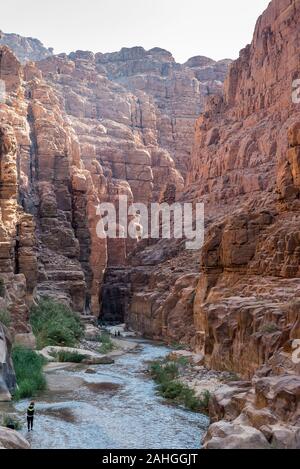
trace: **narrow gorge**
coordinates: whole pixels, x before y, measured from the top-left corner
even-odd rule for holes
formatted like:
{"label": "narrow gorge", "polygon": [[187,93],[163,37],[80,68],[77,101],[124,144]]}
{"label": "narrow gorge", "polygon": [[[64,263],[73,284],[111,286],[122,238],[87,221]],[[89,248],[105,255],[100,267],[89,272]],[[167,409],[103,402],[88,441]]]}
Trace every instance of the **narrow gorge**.
{"label": "narrow gorge", "polygon": [[[0,326],[0,400],[6,400],[15,386],[11,349],[13,343],[30,343],[34,340],[29,320],[30,311],[40,298],[47,297],[68,306],[85,321],[125,325],[143,338],[188,350],[181,355],[197,361],[198,372],[217,379],[218,374],[231,378],[212,387],[208,407],[210,425],[200,444],[207,448],[300,448],[300,103],[293,98],[294,84],[300,80],[300,0],[273,0],[257,21],[252,43],[241,50],[238,60],[216,60],[196,55],[183,64],[176,63],[171,53],[163,49],[125,48],[113,53],[76,52],[56,55],[35,39],[0,32],[0,82],[4,85],[5,97],[0,96],[0,310],[10,312],[11,327]],[[200,250],[185,250],[185,239],[147,239],[118,237],[113,239],[98,236],[99,203],[113,203],[118,213],[118,201],[125,197],[133,203],[205,203],[205,240]],[[191,415],[192,438],[196,439],[194,421]],[[137,381],[136,375],[128,374],[129,383]],[[116,228],[120,234],[124,228],[120,222]]]}

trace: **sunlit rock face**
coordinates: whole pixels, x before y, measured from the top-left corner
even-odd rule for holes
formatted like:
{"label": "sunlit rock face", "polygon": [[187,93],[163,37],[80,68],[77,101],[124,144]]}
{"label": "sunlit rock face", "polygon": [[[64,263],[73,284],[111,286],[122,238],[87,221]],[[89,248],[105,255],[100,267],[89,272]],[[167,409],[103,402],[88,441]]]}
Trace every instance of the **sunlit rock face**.
{"label": "sunlit rock face", "polygon": [[[241,51],[239,59],[231,64],[225,84],[224,97],[210,98],[206,110],[197,121],[194,146],[188,178],[189,183],[187,197],[205,202],[209,225],[201,258],[201,275],[195,298],[194,309],[199,348],[204,347],[210,360],[217,366],[229,365],[249,377],[285,342],[287,330],[293,331],[295,317],[289,313],[289,303],[298,298],[300,285],[299,256],[299,208],[298,162],[300,107],[292,100],[292,85],[299,72],[299,56],[296,45],[299,40],[299,24],[300,10],[299,3],[283,1],[273,1],[257,22],[253,42]],[[272,347],[262,331],[267,328],[267,323],[273,323],[278,340]]]}
{"label": "sunlit rock face", "polygon": [[0,46],[4,45],[8,47],[13,50],[15,54],[22,64],[28,61],[38,61],[43,59],[53,54],[53,49],[44,47],[42,43],[37,39],[29,37],[24,37],[17,34],[10,33],[8,34],[0,31]]}
{"label": "sunlit rock face", "polygon": [[[186,311],[180,327],[176,326],[176,338],[185,341],[186,318],[190,317],[193,333],[192,342],[196,348],[207,351],[207,359],[216,366],[229,366],[249,376],[274,352],[257,337],[257,328],[269,328],[265,323],[279,322],[282,330],[288,322],[291,330],[295,324],[279,306],[278,302],[288,303],[293,300],[292,291],[299,296],[299,240],[299,191],[298,162],[300,107],[292,101],[292,82],[299,77],[299,55],[297,47],[299,40],[299,5],[288,1],[274,1],[258,21],[252,43],[241,51],[239,59],[231,64],[225,81],[224,94],[208,96],[204,113],[197,119],[192,154],[189,162],[183,201],[204,202],[207,231],[203,251],[184,256],[181,244],[173,241],[166,246],[162,243],[147,248],[132,260],[148,270],[143,284],[135,282],[130,316],[134,325],[152,335],[157,334],[174,339],[172,315],[178,307],[178,298],[175,285],[179,276],[198,273],[199,280],[187,303],[193,303],[193,316]],[[209,66],[210,60],[196,56],[185,64],[195,70],[200,66]],[[238,317],[243,307],[245,315],[253,315],[252,331],[248,338],[249,324]],[[166,297],[173,292],[177,303],[170,316]],[[234,330],[246,327],[247,332],[230,332],[235,322]],[[137,314],[142,307],[146,314]],[[276,321],[272,316],[272,307],[274,311]],[[222,345],[227,334],[231,334]],[[220,328],[220,340],[217,332]]]}
{"label": "sunlit rock face", "polygon": [[224,97],[212,97],[208,102],[205,113],[197,120],[194,146],[188,178],[187,199],[205,201],[208,226],[200,263],[200,276],[194,300],[195,346],[205,354],[207,365],[217,369],[228,369],[253,382],[246,391],[233,386],[222,390],[215,397],[210,413],[214,420],[226,420],[213,424],[204,442],[207,448],[228,447],[244,447],[246,439],[251,447],[299,447],[299,396],[300,382],[295,340],[300,338],[300,276],[299,263],[300,241],[299,160],[298,156],[299,142],[300,108],[292,98],[293,82],[299,75],[299,35],[300,3],[286,0],[272,1],[257,23],[252,44],[241,51],[239,59],[231,65],[225,84]]}
{"label": "sunlit rock face", "polygon": [[[0,53],[0,78],[5,82],[6,92],[5,100],[0,104],[1,133],[1,244],[3,252],[1,256],[1,275],[5,288],[3,304],[11,310],[15,329],[21,332],[26,332],[29,306],[36,295],[48,295],[69,303],[76,311],[83,312],[88,289],[90,297],[89,303],[94,302],[99,311],[99,296],[101,273],[105,265],[102,243],[95,234],[88,255],[91,259],[89,270],[90,277],[85,276],[86,267],[84,249],[80,250],[80,241],[89,237],[83,233],[96,225],[96,207],[98,196],[103,189],[101,183],[101,168],[95,165],[93,170],[87,171],[80,164],[79,145],[74,131],[68,123],[60,108],[58,99],[53,89],[43,81],[41,73],[32,62],[23,68],[8,47],[2,47]],[[82,215],[86,219],[89,213],[90,228],[80,226]],[[97,270],[99,274],[96,281],[92,273]],[[95,190],[92,177],[97,185]],[[81,235],[76,237],[76,229]]]}
{"label": "sunlit rock face", "polygon": [[[290,0],[273,0],[257,23],[252,43],[241,51],[239,59],[230,65],[228,61],[215,62],[202,56],[193,57],[184,64],[177,64],[169,52],[157,48],[147,51],[139,47],[108,54],[81,51],[55,56],[41,48],[38,62],[32,63],[27,44],[21,55],[19,38],[11,46],[26,64],[22,65],[8,47],[0,47],[0,79],[5,82],[6,96],[0,107],[1,190],[0,272],[3,283],[1,304],[11,311],[15,328],[26,333],[28,309],[34,297],[48,295],[68,303],[77,311],[100,314],[108,320],[126,320],[128,324],[148,337],[187,344],[204,355],[207,366],[235,373],[248,381],[223,388],[211,399],[210,414],[215,423],[210,429],[204,443],[207,448],[252,446],[259,447],[299,447],[299,367],[296,341],[300,339],[300,175],[300,104],[292,100],[293,82],[299,78],[299,34],[300,2]],[[117,203],[120,196],[132,202],[170,201],[205,202],[206,236],[201,252],[187,251],[182,240],[164,240],[149,242],[124,239],[106,240],[96,235],[99,218],[96,207],[102,201]],[[229,64],[223,93],[222,85]]]}
{"label": "sunlit rock face", "polygon": [[[229,370],[248,381],[248,387],[238,385],[222,389],[215,397],[210,410],[211,416],[217,422],[210,430],[205,440],[205,447],[299,447],[299,366],[296,341],[300,339],[299,323],[300,319],[300,261],[299,145],[300,105],[292,100],[293,82],[299,77],[299,33],[300,3],[280,0],[273,1],[257,23],[252,44],[241,51],[240,58],[230,66],[223,96],[209,96],[205,110],[197,121],[192,156],[188,166],[187,181],[181,200],[205,203],[207,229],[202,252],[189,253],[175,240],[147,245],[140,244],[130,259],[132,293],[128,308],[128,323],[147,336],[188,343],[204,355],[208,366],[221,370]],[[199,58],[189,65],[202,63]]]}
{"label": "sunlit rock face", "polygon": [[[26,329],[27,310],[36,295],[47,295],[68,303],[78,312],[91,312],[98,316],[101,309],[101,291],[106,267],[117,268],[126,266],[130,252],[134,249],[137,241],[129,239],[106,240],[99,237],[97,230],[99,219],[96,208],[100,202],[113,202],[117,206],[120,197],[126,197],[129,203],[159,201],[173,187],[174,199],[182,194],[190,152],[195,119],[203,108],[205,95],[212,92],[220,92],[227,67],[227,61],[216,63],[208,59],[196,57],[184,65],[176,64],[170,53],[160,49],[146,51],[142,48],[122,49],[119,53],[106,54],[78,51],[71,54],[55,56],[38,41],[17,36],[2,34],[2,43],[10,45],[1,47],[1,76],[6,88],[6,98],[0,107],[0,115],[14,146],[3,154],[10,162],[9,174],[14,171],[13,181],[3,185],[2,213],[10,209],[6,267],[9,262],[10,276],[17,276],[18,286],[17,296],[23,299],[17,305],[11,292],[15,282],[8,282],[6,302],[19,318],[18,327]],[[108,288],[103,289],[104,296],[110,295]],[[128,297],[120,292],[120,299]],[[124,303],[120,311],[127,311]]]}

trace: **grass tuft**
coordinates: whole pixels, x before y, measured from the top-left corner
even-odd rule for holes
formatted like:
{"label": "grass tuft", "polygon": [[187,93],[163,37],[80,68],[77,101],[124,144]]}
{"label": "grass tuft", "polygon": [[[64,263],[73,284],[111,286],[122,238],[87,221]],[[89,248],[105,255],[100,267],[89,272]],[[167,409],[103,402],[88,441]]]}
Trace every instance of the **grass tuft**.
{"label": "grass tuft", "polygon": [[12,356],[18,387],[13,396],[16,401],[23,398],[31,398],[35,396],[38,391],[43,391],[46,387],[46,381],[43,372],[43,366],[45,363],[45,359],[30,349],[20,346],[15,346],[12,352]]}
{"label": "grass tuft", "polygon": [[150,367],[150,373],[157,385],[159,394],[165,398],[174,401],[178,404],[184,405],[188,409],[195,412],[200,412],[207,413],[210,396],[209,392],[204,392],[200,399],[197,397],[194,390],[182,383],[178,380],[179,374],[179,368],[180,364],[172,362],[170,363],[166,363],[162,361],[154,361]]}
{"label": "grass tuft", "polygon": [[38,304],[32,308],[30,316],[30,321],[32,328],[37,340],[37,347],[40,349],[49,345],[56,346],[54,345],[71,347],[75,346],[79,340],[83,337],[84,332],[83,327],[80,321],[80,317],[64,304],[57,303],[50,299],[44,297]]}
{"label": "grass tuft", "polygon": [[172,343],[171,341],[170,347],[175,350],[185,350],[187,347],[184,345],[180,343],[173,341]]}
{"label": "grass tuft", "polygon": [[2,417],[2,423],[1,421],[2,426],[8,428],[13,429],[18,431],[22,429],[22,424],[19,419],[18,420],[15,416],[7,414],[3,414]]}
{"label": "grass tuft", "polygon": [[109,334],[105,332],[103,333],[102,333],[99,339],[99,340],[101,344],[98,350],[98,352],[102,354],[106,354],[110,352],[114,349],[114,345]]}
{"label": "grass tuft", "polygon": [[73,352],[62,350],[55,354],[55,358],[56,358],[58,362],[80,363],[85,359],[87,358],[87,356],[83,354],[81,354],[77,352]]}
{"label": "grass tuft", "polygon": [[271,322],[264,325],[263,326],[261,330],[263,333],[267,333],[269,334],[274,333],[279,331],[279,328],[277,324]]}

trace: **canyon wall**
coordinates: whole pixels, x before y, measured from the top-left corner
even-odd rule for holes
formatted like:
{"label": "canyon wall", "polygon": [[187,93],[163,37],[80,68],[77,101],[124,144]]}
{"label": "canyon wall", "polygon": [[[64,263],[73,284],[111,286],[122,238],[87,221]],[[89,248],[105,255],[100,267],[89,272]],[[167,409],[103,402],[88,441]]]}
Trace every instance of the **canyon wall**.
{"label": "canyon wall", "polygon": [[[200,329],[199,346],[203,345],[201,330],[211,311],[211,316],[225,319],[227,312],[245,310],[242,316],[253,316],[253,334],[258,332],[261,321],[275,322],[286,328],[283,309],[299,297],[299,187],[297,175],[299,170],[298,151],[298,131],[300,119],[300,106],[292,101],[292,84],[299,72],[299,1],[273,1],[257,23],[252,44],[241,51],[240,58],[230,66],[223,98],[213,98],[209,101],[205,112],[197,121],[195,142],[188,179],[190,183],[188,196],[205,202],[209,225],[201,258],[201,276],[195,300],[195,317]],[[265,358],[256,343],[257,356],[255,360],[250,355],[248,346],[247,354],[254,367],[261,364]],[[246,372],[241,353],[236,353],[241,368]],[[223,309],[224,313],[213,312],[214,304]],[[208,347],[214,360],[214,344],[210,343]],[[241,338],[233,333],[232,338],[237,341]],[[249,327],[248,321],[240,327]]]}
{"label": "canyon wall", "polygon": [[205,203],[206,241],[201,252],[187,252],[180,241],[160,241],[150,246],[139,246],[131,260],[132,295],[128,311],[128,323],[148,336],[187,343],[204,356],[206,365],[213,369],[231,371],[237,382],[242,377],[245,381],[222,387],[210,403],[210,415],[214,422],[205,440],[206,448],[269,447],[300,447],[299,394],[300,384],[297,345],[300,338],[300,197],[299,186],[300,104],[292,100],[294,80],[299,80],[300,0],[273,0],[257,22],[252,43],[241,51],[239,59],[230,65],[223,96],[209,96],[205,110],[197,121],[194,144],[186,180],[185,190],[179,200]]}
{"label": "canyon wall", "polygon": [[[129,204],[162,200],[171,192],[174,198],[182,193],[191,150],[194,121],[203,108],[206,95],[212,92],[220,93],[229,61],[215,62],[204,57],[194,57],[183,65],[177,64],[169,52],[158,48],[147,51],[140,47],[124,49],[117,53],[107,54],[79,51],[66,55],[55,56],[38,41],[2,33],[0,53],[0,78],[5,85],[5,97],[0,104],[1,136],[1,165],[2,254],[0,266],[4,289],[3,307],[10,310],[17,332],[27,332],[28,309],[35,297],[50,296],[70,304],[75,311],[99,316],[103,304],[103,318],[124,320],[131,295],[131,282],[124,286],[123,275],[130,252],[136,247],[136,239],[105,240],[99,236],[100,218],[97,208],[100,202],[113,202],[118,207],[118,197],[127,197]],[[124,228],[118,225],[117,232]]]}
{"label": "canyon wall", "polygon": [[[0,78],[6,85],[6,99],[0,104],[1,198],[0,276],[3,283],[2,307],[10,310],[17,331],[27,332],[28,309],[34,298],[45,294],[68,303],[78,312],[92,313],[108,320],[126,320],[128,325],[147,336],[187,344],[203,354],[207,367],[230,371],[245,380],[222,389],[211,399],[210,412],[213,422],[205,441],[205,447],[231,447],[249,440],[255,447],[299,447],[299,365],[294,348],[300,334],[300,182],[300,105],[292,101],[292,82],[299,78],[299,34],[300,0],[273,0],[257,22],[252,43],[242,50],[238,59],[230,65],[222,94],[222,84],[229,61],[215,62],[201,56],[192,58],[183,65],[177,64],[169,52],[158,48],[147,51],[139,47],[108,54],[81,51],[56,56],[40,47],[38,63],[26,40],[22,53],[19,39],[4,38],[25,64],[21,64],[7,46],[0,47]],[[127,196],[129,203],[158,201],[205,202],[206,241],[201,251],[186,251],[185,240],[106,240],[98,236],[99,220],[97,206],[101,201],[117,203],[119,196]],[[197,118],[193,149],[194,123]]]}
{"label": "canyon wall", "polygon": [[[180,298],[189,292],[184,285],[178,297],[177,280],[192,275],[188,283],[190,298],[182,302],[193,311],[180,314],[181,334],[177,332],[177,339],[183,340],[186,316],[190,317],[195,329],[192,345],[199,351],[205,352],[208,362],[217,367],[228,367],[248,377],[274,353],[274,348],[264,343],[261,331],[265,329],[276,332],[292,330],[295,338],[295,316],[288,312],[299,296],[299,160],[298,156],[300,109],[292,100],[293,81],[299,76],[299,1],[273,1],[257,22],[252,44],[241,51],[239,59],[230,66],[225,85],[224,96],[212,96],[208,98],[204,113],[197,119],[194,145],[184,192],[179,200],[205,203],[206,241],[201,252],[186,252],[181,241],[161,241],[145,248],[141,244],[132,259],[133,272],[139,265],[140,281],[133,282],[133,293],[128,320],[145,333],[161,335],[174,340],[172,323],[175,312],[181,303]],[[139,315],[141,307],[145,313]],[[283,343],[278,340],[278,348]]]}
{"label": "canyon wall", "polygon": [[24,37],[17,34],[11,33],[5,33],[0,30],[0,46],[4,45],[8,47],[13,51],[20,61],[20,62],[24,64],[29,61],[38,61],[43,59],[53,54],[53,49],[44,47],[42,43],[37,39],[30,37]]}

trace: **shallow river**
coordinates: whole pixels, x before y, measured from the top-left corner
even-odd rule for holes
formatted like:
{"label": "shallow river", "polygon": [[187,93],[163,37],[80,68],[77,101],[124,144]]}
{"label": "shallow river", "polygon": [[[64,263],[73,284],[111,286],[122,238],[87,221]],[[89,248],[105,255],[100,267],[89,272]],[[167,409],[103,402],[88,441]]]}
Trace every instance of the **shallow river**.
{"label": "shallow river", "polygon": [[[203,415],[190,412],[178,407],[170,405],[156,394],[154,383],[144,372],[147,367],[147,361],[162,357],[168,353],[168,348],[154,344],[142,342],[137,350],[118,357],[113,365],[95,365],[96,374],[87,374],[81,364],[71,369],[58,370],[49,374],[50,389],[41,395],[36,403],[36,414],[34,431],[28,435],[24,424],[23,432],[30,441],[33,448],[93,448],[97,449],[118,448],[150,448],[192,449],[199,448],[201,438],[208,424],[207,418]],[[20,401],[16,406],[17,412],[24,416],[28,401]]]}

